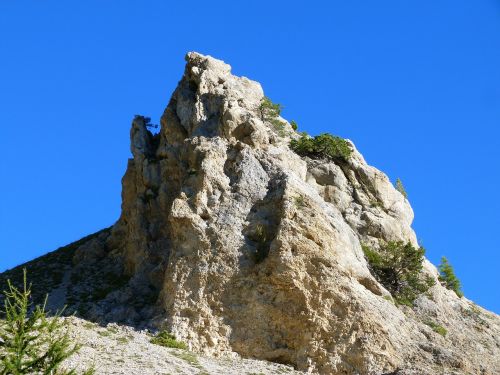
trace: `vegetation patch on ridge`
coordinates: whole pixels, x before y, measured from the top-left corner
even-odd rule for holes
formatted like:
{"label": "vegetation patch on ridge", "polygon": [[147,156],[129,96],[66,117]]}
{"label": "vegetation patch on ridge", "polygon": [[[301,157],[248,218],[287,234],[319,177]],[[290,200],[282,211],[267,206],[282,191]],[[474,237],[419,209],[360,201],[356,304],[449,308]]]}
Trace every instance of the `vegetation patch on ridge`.
{"label": "vegetation patch on ridge", "polygon": [[407,193],[403,185],[402,181],[398,178],[397,179],[395,185],[395,189],[401,193],[406,200],[408,197]]}
{"label": "vegetation patch on ridge", "polygon": [[363,244],[363,250],[370,267],[371,272],[380,283],[391,293],[396,303],[409,306],[413,306],[414,301],[422,294],[427,292],[435,283],[433,278],[422,273],[425,250],[422,246],[416,250],[410,242],[406,243],[400,241],[394,242],[383,243],[377,251]]}
{"label": "vegetation patch on ridge", "polygon": [[283,107],[281,104],[273,103],[270,98],[265,96],[261,101],[261,103],[259,107],[259,111],[260,117],[263,122],[267,122],[271,124],[278,134],[278,135],[283,136],[285,135],[285,122],[279,118]]}
{"label": "vegetation patch on ridge", "polygon": [[325,133],[312,137],[305,132],[304,131],[298,139],[291,140],[290,145],[291,149],[299,155],[302,156],[307,156],[313,158],[323,158],[333,160],[348,160],[352,153],[352,148],[348,141],[340,137]]}

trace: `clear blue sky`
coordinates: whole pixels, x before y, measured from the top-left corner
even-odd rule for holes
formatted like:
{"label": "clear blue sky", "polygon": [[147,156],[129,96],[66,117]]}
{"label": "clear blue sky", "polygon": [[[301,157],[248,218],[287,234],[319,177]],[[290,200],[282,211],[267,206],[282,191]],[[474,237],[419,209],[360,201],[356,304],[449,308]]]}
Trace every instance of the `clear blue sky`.
{"label": "clear blue sky", "polygon": [[417,217],[413,226],[435,265],[443,254],[449,258],[462,282],[466,296],[490,309],[500,313],[500,197],[500,0],[290,1],[158,1],[92,0],[78,1],[0,1],[0,112],[1,116],[0,251],[0,270],[19,264],[114,223],[120,213],[120,181],[130,155],[128,133],[133,114],[149,114],[156,123],[183,72],[184,54],[191,49],[220,58],[231,64],[235,73],[260,81],[269,97],[285,106],[284,117],[298,121],[300,128],[314,134],[326,131],[352,139],[370,163],[387,173],[393,181],[399,176],[404,182]]}

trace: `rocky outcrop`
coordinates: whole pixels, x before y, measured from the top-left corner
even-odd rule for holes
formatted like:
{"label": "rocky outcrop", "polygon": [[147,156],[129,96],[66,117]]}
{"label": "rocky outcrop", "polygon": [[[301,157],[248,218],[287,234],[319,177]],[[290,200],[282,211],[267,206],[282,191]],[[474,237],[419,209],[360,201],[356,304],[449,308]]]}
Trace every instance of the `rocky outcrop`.
{"label": "rocky outcrop", "polygon": [[[278,131],[260,116],[259,107],[264,94],[259,84],[246,78],[232,75],[230,66],[217,59],[189,52],[185,72],[162,117],[160,133],[154,135],[148,128],[147,119],[137,115],[131,125],[131,154],[123,184],[121,217],[111,229],[88,241],[76,250],[73,266],[63,285],[73,299],[70,304],[94,320],[109,320],[137,325],[163,326],[188,343],[191,349],[210,355],[223,355],[234,351],[243,356],[290,364],[300,370],[324,374],[375,374],[390,373],[413,374],[500,374],[500,318],[435,283],[429,295],[421,295],[414,308],[394,305],[389,293],[370,273],[361,245],[396,240],[418,244],[411,226],[413,215],[409,202],[394,188],[385,174],[367,164],[356,148],[347,162],[302,158],[289,149],[289,140],[297,135],[283,118],[284,128]],[[429,327],[430,321],[445,327],[448,333],[444,338]],[[426,261],[425,272],[437,281],[437,269]]]}

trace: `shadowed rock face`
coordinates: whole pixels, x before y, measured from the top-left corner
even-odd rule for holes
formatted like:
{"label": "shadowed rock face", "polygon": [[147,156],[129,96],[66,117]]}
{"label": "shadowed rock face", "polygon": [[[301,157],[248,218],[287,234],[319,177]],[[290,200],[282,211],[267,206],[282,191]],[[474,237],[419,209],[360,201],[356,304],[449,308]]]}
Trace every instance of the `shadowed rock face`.
{"label": "shadowed rock face", "polygon": [[[360,243],[375,245],[381,240],[400,240],[418,245],[412,228],[413,212],[407,200],[395,190],[386,175],[367,164],[355,148],[347,163],[301,158],[289,149],[288,143],[296,134],[284,119],[284,130],[276,131],[270,123],[262,120],[258,109],[264,94],[259,84],[246,78],[232,75],[229,66],[221,61],[195,53],[188,53],[185,73],[162,116],[160,133],[153,135],[148,129],[146,119],[138,116],[133,120],[131,132],[131,158],[123,178],[122,213],[115,225],[78,245],[63,277],[52,286],[73,309],[93,320],[121,322],[138,326],[165,326],[194,350],[213,355],[221,355],[233,351],[245,356],[294,365],[297,369],[328,374],[432,373],[481,374],[500,374],[500,317],[478,307],[436,283],[429,296],[420,296],[414,308],[397,307],[391,302],[389,292],[371,276]],[[446,337],[436,334],[425,321],[437,322],[448,330]],[[425,272],[438,281],[436,268],[426,261]],[[52,301],[57,306],[65,301]]]}

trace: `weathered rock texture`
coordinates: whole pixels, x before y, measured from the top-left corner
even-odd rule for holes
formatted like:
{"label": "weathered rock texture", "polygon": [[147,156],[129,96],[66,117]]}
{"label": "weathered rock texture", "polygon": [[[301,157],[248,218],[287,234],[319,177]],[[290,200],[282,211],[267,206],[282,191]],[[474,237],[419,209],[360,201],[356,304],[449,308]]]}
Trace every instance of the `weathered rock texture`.
{"label": "weathered rock texture", "polygon": [[[290,364],[301,370],[324,374],[379,374],[392,372],[406,374],[500,374],[500,318],[437,284],[431,290],[431,296],[420,296],[414,308],[394,306],[388,291],[371,275],[360,244],[376,244],[380,240],[418,241],[411,227],[413,213],[408,201],[395,189],[385,174],[368,165],[356,149],[348,162],[302,159],[288,148],[289,138],[297,136],[287,122],[284,134],[260,118],[258,108],[264,93],[259,83],[232,75],[229,65],[207,56],[189,52],[185,72],[162,117],[160,133],[154,135],[148,130],[145,119],[138,115],[131,125],[131,154],[123,184],[122,216],[113,227],[97,234],[74,249],[73,264],[68,263],[57,289],[79,313],[93,319],[140,325],[165,326],[194,350],[210,355],[237,352],[243,356]],[[424,323],[430,321],[445,327],[449,332],[444,338]],[[424,271],[437,280],[437,269],[426,261]]]}

